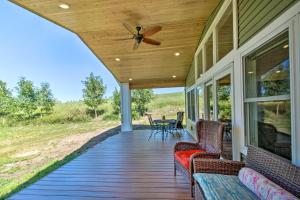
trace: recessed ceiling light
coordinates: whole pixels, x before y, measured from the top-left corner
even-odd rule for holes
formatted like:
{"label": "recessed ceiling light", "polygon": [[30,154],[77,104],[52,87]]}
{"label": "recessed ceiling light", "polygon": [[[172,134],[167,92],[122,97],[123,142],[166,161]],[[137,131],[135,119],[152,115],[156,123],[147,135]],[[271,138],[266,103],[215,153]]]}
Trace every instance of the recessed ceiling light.
{"label": "recessed ceiling light", "polygon": [[277,69],[276,73],[280,73],[282,71],[278,70]]}
{"label": "recessed ceiling light", "polygon": [[60,5],[59,3],[59,7],[63,9],[69,9],[71,7],[69,5],[65,3],[61,3]]}
{"label": "recessed ceiling light", "polygon": [[132,81],[134,79],[130,78],[129,77],[129,81]]}
{"label": "recessed ceiling light", "polygon": [[181,54],[179,52],[175,52],[174,54],[175,56],[179,56]]}
{"label": "recessed ceiling light", "polygon": [[282,47],[284,48],[288,48],[290,46],[287,44]]}
{"label": "recessed ceiling light", "polygon": [[175,79],[176,77],[176,75],[174,75],[171,77]]}
{"label": "recessed ceiling light", "polygon": [[253,71],[249,71],[248,74],[253,74],[254,72]]}
{"label": "recessed ceiling light", "polygon": [[115,59],[118,63],[120,60],[120,58],[115,58]]}

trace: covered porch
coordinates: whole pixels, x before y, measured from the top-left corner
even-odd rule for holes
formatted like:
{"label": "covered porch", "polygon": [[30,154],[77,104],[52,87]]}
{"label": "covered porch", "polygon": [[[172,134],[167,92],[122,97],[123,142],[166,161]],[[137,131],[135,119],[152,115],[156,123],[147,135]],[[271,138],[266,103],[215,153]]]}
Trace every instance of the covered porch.
{"label": "covered porch", "polygon": [[[188,182],[181,175],[173,176],[173,146],[178,141],[192,141],[196,138],[197,120],[218,121],[227,122],[230,126],[230,139],[228,144],[231,148],[223,149],[230,155],[229,160],[242,161],[246,158],[248,145],[274,153],[295,169],[300,165],[300,124],[295,122],[300,116],[300,93],[299,86],[300,62],[299,56],[300,42],[299,36],[300,28],[300,1],[247,1],[243,0],[205,1],[149,1],[141,4],[134,0],[120,2],[104,1],[100,3],[96,1],[81,1],[71,0],[64,3],[53,1],[10,0],[13,2],[77,34],[112,73],[120,83],[121,93],[121,132],[90,149],[85,153],[14,196],[10,199],[111,199],[191,199]],[[134,130],[132,123],[131,100],[131,90],[157,87],[185,87],[186,134],[179,138],[170,136],[163,142],[159,135],[148,141],[150,130]],[[163,29],[154,38],[162,42],[160,46],[153,47],[142,44],[138,50],[132,50],[132,42],[128,41],[120,43],[119,39],[130,35],[122,25],[124,21],[132,25],[145,26],[159,25]]]}

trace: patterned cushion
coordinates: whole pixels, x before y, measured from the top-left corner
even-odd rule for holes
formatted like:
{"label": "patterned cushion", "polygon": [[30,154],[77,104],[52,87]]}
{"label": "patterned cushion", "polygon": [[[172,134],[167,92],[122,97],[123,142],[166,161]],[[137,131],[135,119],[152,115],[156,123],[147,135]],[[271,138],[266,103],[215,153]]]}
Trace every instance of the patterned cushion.
{"label": "patterned cushion", "polygon": [[270,200],[296,200],[297,198],[273,182],[254,170],[250,168],[245,167],[240,170],[238,176],[241,182],[261,199]]}
{"label": "patterned cushion", "polygon": [[189,169],[189,160],[192,154],[199,152],[206,152],[203,150],[185,150],[181,151],[176,151],[175,154],[175,159],[179,161],[186,169]]}
{"label": "patterned cushion", "polygon": [[193,175],[195,179],[201,188],[206,199],[207,200],[251,200],[255,199],[255,200],[259,199],[255,194],[248,189],[240,182],[238,177],[236,176],[225,175],[219,174],[197,173]]}

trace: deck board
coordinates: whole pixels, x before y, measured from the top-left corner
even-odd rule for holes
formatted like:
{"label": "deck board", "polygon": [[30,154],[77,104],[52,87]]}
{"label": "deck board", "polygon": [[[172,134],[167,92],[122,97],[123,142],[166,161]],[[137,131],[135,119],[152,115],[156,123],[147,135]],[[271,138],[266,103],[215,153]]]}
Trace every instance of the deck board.
{"label": "deck board", "polygon": [[131,133],[121,133],[113,136],[98,144],[83,154],[72,161],[51,173],[37,182],[21,191],[10,198],[16,200],[22,199],[39,200],[59,199],[66,200],[115,199],[187,199],[191,199],[187,180],[180,175],[173,177],[173,147],[176,142],[181,141],[193,141],[189,135],[185,135],[181,138],[175,138],[170,135],[163,143],[159,135],[147,142],[150,132],[147,130],[137,130]]}

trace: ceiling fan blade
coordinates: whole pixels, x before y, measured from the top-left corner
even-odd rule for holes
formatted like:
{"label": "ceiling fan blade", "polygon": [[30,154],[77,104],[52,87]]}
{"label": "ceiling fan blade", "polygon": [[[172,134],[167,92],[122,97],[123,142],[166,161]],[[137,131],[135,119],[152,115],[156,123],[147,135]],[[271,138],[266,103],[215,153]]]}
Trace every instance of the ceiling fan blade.
{"label": "ceiling fan blade", "polygon": [[154,34],[158,32],[162,29],[162,27],[157,25],[158,26],[154,26],[148,29],[146,29],[146,30],[143,34],[144,37],[153,35]]}
{"label": "ceiling fan blade", "polygon": [[134,30],[129,24],[125,23],[123,23],[123,26],[133,35],[135,35],[135,31]]}
{"label": "ceiling fan blade", "polygon": [[132,37],[130,38],[122,38],[112,40],[114,41],[119,41],[126,40],[130,40],[134,38]]}
{"label": "ceiling fan blade", "polygon": [[159,45],[162,43],[160,42],[152,39],[146,38],[144,38],[143,41],[145,43],[155,45]]}
{"label": "ceiling fan blade", "polygon": [[133,48],[133,50],[135,50],[139,47],[140,43],[137,41],[135,41]]}

